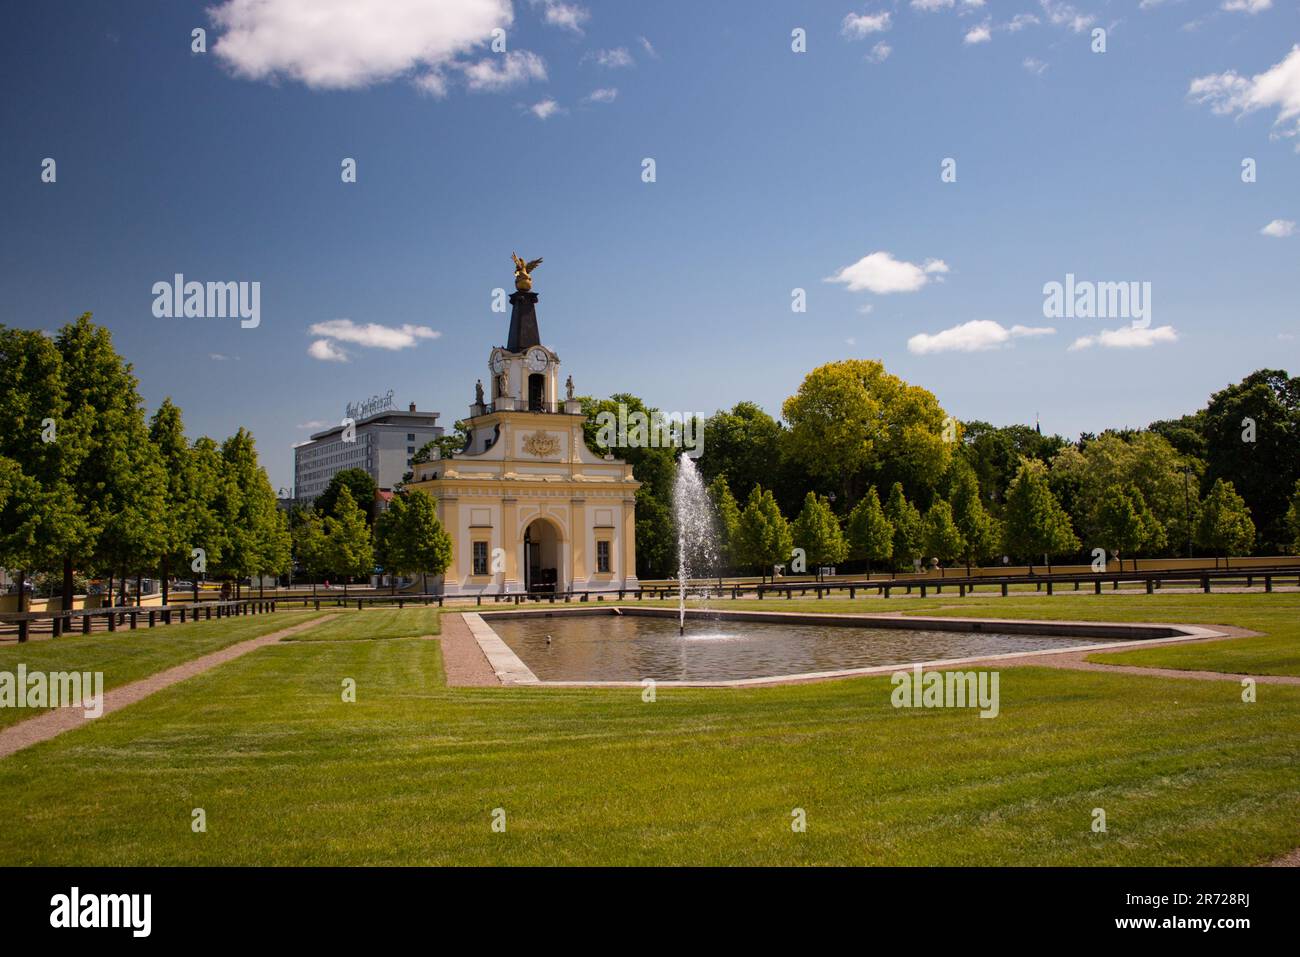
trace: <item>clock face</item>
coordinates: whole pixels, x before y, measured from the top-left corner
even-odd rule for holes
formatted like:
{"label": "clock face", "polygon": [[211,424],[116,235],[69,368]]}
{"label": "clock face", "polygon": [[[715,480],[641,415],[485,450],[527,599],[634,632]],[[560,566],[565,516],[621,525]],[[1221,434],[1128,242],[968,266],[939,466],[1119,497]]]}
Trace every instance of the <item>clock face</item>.
{"label": "clock face", "polygon": [[501,350],[497,350],[492,353],[490,361],[490,369],[495,374],[500,374],[505,369],[505,359]]}
{"label": "clock face", "polygon": [[529,369],[534,372],[541,372],[546,369],[549,360],[547,354],[541,349],[535,348],[528,353],[527,360]]}

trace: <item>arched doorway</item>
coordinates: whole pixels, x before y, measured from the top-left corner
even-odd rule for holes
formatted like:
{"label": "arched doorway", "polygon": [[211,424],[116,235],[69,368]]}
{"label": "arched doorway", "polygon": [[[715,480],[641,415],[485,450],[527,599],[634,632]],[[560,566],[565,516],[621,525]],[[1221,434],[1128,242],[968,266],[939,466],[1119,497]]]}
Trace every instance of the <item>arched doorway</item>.
{"label": "arched doorway", "polygon": [[562,553],[560,533],[553,523],[544,519],[536,519],[528,526],[524,535],[524,560],[523,567],[525,591],[553,592],[560,590],[564,584],[561,566]]}

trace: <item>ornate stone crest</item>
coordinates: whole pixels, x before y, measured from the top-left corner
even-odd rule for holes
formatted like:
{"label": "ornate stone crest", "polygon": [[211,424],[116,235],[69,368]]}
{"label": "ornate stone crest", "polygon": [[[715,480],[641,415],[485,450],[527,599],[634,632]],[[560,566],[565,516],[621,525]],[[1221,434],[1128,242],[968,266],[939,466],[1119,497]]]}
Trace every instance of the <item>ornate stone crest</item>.
{"label": "ornate stone crest", "polygon": [[525,437],[522,444],[525,452],[536,457],[543,458],[557,455],[560,450],[560,442],[558,437],[539,430]]}

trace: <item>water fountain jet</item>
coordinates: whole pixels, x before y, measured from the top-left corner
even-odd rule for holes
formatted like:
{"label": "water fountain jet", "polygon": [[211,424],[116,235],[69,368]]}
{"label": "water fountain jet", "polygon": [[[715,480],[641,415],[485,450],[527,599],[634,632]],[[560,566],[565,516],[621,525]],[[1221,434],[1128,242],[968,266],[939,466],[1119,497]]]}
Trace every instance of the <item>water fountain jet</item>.
{"label": "water fountain jet", "polygon": [[693,569],[710,571],[715,564],[714,507],[694,462],[687,454],[679,457],[673,493],[673,509],[678,539],[679,625],[679,635],[684,635],[687,590]]}

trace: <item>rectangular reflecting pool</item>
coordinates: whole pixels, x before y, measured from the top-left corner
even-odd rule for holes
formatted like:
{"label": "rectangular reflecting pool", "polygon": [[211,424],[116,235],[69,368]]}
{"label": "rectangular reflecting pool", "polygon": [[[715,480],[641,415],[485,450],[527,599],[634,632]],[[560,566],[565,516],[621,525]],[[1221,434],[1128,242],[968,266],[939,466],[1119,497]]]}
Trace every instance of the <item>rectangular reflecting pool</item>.
{"label": "rectangular reflecting pool", "polygon": [[788,675],[1052,649],[1060,650],[1097,644],[1097,638],[987,632],[920,630],[744,620],[687,619],[685,637],[679,636],[676,618],[607,614],[544,617],[492,616],[487,623],[541,681],[638,681],[649,677],[658,681],[720,681]]}

